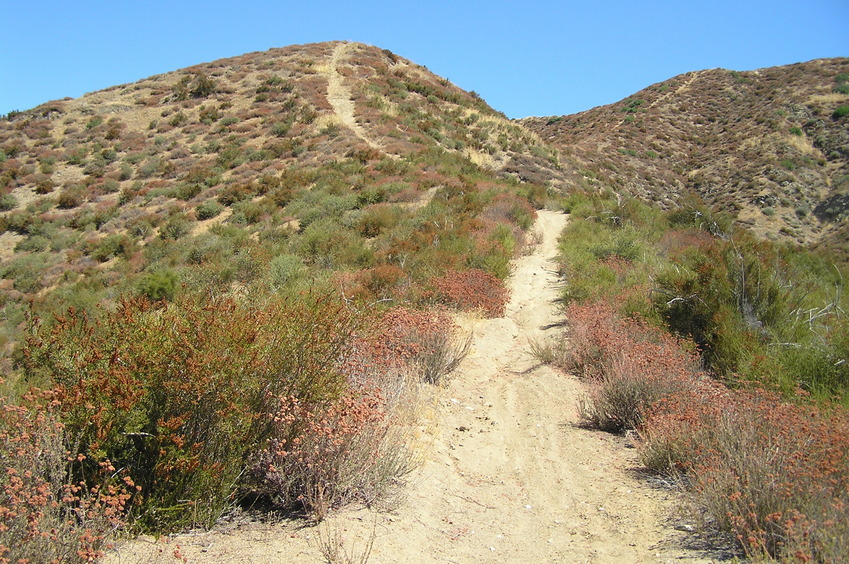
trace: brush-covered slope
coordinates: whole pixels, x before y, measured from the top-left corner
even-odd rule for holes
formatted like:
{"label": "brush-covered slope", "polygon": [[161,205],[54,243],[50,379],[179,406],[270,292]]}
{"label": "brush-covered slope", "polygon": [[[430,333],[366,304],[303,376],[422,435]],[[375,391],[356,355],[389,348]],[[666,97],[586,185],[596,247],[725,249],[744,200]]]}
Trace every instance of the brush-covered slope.
{"label": "brush-covered slope", "polygon": [[[301,165],[333,161],[358,151],[369,153],[374,158],[407,156],[435,148],[452,151],[490,169],[499,169],[513,157],[541,145],[535,136],[486,105],[476,94],[464,91],[421,67],[388,51],[365,45],[335,42],[275,49],[205,64],[70,99],[46,103],[34,109],[10,115],[0,131],[0,142],[5,158],[16,161],[4,166],[4,189],[50,184],[60,186],[77,181],[96,186],[92,178],[106,178],[122,169],[125,175],[180,180],[193,165],[216,164],[227,168],[223,180],[252,175],[265,165],[277,170],[296,162]],[[533,151],[550,163],[556,157],[539,146]],[[52,172],[40,170],[42,162],[49,161]],[[107,156],[94,152],[99,147]]]}
{"label": "brush-covered slope", "polygon": [[605,186],[668,206],[682,204],[692,192],[711,205],[733,213],[739,221],[763,236],[810,243],[834,236],[846,219],[849,202],[849,80],[849,59],[831,59],[744,72],[716,69],[688,73],[651,86],[618,103],[569,116],[525,119],[520,121],[561,150],[563,164],[578,171],[577,183],[587,186]]}
{"label": "brush-covered slope", "polygon": [[225,292],[258,284],[279,289],[334,283],[348,294],[424,300],[435,291],[427,282],[451,272],[475,268],[502,279],[534,214],[528,200],[539,202],[545,188],[525,181],[555,170],[556,154],[529,131],[490,108],[479,97],[386,50],[360,44],[335,42],[282,48],[204,64],[11,114],[0,122],[0,303],[5,312],[0,347],[14,342],[27,300],[49,310],[72,304],[84,310],[127,293],[140,292],[152,298],[167,297],[186,287]]}

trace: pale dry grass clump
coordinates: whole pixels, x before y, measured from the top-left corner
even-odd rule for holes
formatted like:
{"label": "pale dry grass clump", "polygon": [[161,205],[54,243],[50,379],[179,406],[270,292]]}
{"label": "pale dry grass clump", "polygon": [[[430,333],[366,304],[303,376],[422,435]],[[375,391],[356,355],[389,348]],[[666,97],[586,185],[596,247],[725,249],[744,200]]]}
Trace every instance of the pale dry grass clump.
{"label": "pale dry grass clump", "polygon": [[355,544],[351,538],[346,538],[338,526],[331,525],[326,522],[318,526],[316,531],[318,548],[328,564],[366,564],[370,558],[376,536],[376,520],[370,534],[361,544]]}
{"label": "pale dry grass clump", "polygon": [[349,389],[339,398],[318,404],[305,403],[292,396],[275,396],[276,407],[271,410],[273,431],[267,445],[254,458],[250,470],[256,491],[281,508],[300,504],[314,521],[323,521],[332,509],[355,502],[386,508],[394,506],[400,498],[405,477],[420,463],[420,429],[430,400],[426,387],[437,383],[455,368],[468,351],[470,340],[457,337],[456,330],[446,313],[395,308],[382,316],[380,334],[356,342],[351,352],[342,362],[341,369],[348,379]]}
{"label": "pale dry grass clump", "polygon": [[533,358],[542,363],[565,369],[569,368],[570,351],[566,340],[559,340],[553,341],[530,339],[528,345],[528,352]]}

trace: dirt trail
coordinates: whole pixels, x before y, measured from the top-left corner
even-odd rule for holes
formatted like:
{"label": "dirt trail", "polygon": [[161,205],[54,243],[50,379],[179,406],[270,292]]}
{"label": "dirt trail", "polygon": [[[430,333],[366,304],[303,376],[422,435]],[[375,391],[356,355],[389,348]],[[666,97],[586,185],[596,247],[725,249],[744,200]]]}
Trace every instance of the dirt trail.
{"label": "dirt trail", "polygon": [[[512,299],[504,318],[486,320],[462,319],[462,326],[473,335],[473,350],[440,393],[439,424],[431,451],[407,488],[407,500],[392,513],[375,513],[363,508],[336,513],[319,528],[297,528],[290,524],[251,524],[225,531],[176,538],[190,562],[323,562],[316,538],[321,530],[328,536],[338,532],[350,552],[362,552],[373,538],[370,562],[379,563],[624,562],[708,561],[677,547],[685,536],[665,521],[675,500],[672,494],[652,488],[635,474],[636,454],[621,438],[577,428],[577,404],[583,393],[581,383],[571,376],[536,363],[527,352],[529,340],[553,338],[562,331],[546,328],[560,322],[555,305],[558,279],[551,260],[556,254],[557,237],[567,221],[563,214],[541,210],[536,228],[542,239],[532,253],[517,260],[511,281]],[[133,562],[127,555],[117,561]]]}
{"label": "dirt trail", "polygon": [[378,143],[369,137],[366,131],[355,119],[355,108],[351,93],[344,83],[344,77],[338,71],[339,64],[347,55],[353,44],[349,43],[340,43],[333,49],[327,73],[328,77],[328,83],[327,98],[339,120],[372,148],[384,152],[384,148]]}
{"label": "dirt trail", "polygon": [[[695,80],[702,76],[705,71],[694,71],[689,74],[691,75],[682,85],[675,89],[667,92],[656,99],[643,110],[647,110],[653,108],[662,102],[666,101],[671,96],[677,96],[682,93],[687,91]],[[618,121],[617,126],[613,129],[618,129],[625,123],[626,117]]]}
{"label": "dirt trail", "polygon": [[654,107],[661,102],[664,101],[671,96],[676,96],[688,90],[694,81],[701,77],[704,71],[693,71],[688,79],[680,86],[673,91],[670,91],[659,97],[647,107],[650,108]]}

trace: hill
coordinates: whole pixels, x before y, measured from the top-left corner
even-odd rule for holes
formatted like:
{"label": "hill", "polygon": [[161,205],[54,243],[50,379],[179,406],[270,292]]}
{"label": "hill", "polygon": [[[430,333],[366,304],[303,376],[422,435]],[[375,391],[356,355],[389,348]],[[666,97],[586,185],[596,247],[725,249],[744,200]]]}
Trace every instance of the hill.
{"label": "hill", "polygon": [[574,115],[524,119],[520,122],[561,151],[563,166],[577,173],[572,180],[580,187],[606,186],[666,207],[680,205],[694,195],[715,208],[731,213],[739,222],[764,237],[807,244],[831,240],[844,233],[849,189],[849,123],[842,108],[849,104],[849,59],[830,59],[744,72],[715,69],[688,73],[651,86],[622,101]]}
{"label": "hill", "polygon": [[[521,125],[509,121],[473,94],[388,51],[360,44],[336,42],[275,49],[188,68],[10,115],[0,123],[0,291],[6,311],[2,342],[8,352],[22,323],[27,300],[46,310],[74,305],[83,310],[131,291],[155,298],[170,297],[182,287],[213,286],[222,292],[247,283],[291,287],[329,281],[337,273],[360,271],[347,289],[380,297],[420,294],[420,286],[451,269],[477,268],[504,279],[507,265],[532,217],[527,198],[539,206],[546,188],[517,179],[525,169],[552,170],[557,154]],[[494,234],[501,219],[514,227]],[[502,172],[510,164],[513,176]]]}
{"label": "hill", "polygon": [[[457,230],[477,235],[452,249],[443,269],[407,259],[410,233],[446,209],[427,205],[436,193],[463,217],[507,217],[517,226],[517,210],[492,203],[497,193],[511,193],[539,207],[547,197],[580,189],[612,190],[669,208],[704,201],[762,237],[825,249],[838,262],[848,261],[849,159],[849,59],[830,59],[741,73],[719,69],[691,72],[651,86],[618,103],[570,116],[509,120],[474,94],[387,50],[355,43],[336,42],[287,47],[208,63],[13,113],[0,123],[0,285],[6,320],[0,344],[9,352],[23,320],[23,303],[30,300],[49,309],[73,303],[85,309],[131,290],[162,298],[182,285],[227,288],[253,280],[270,281],[270,261],[276,258],[278,283],[289,269],[327,280],[333,272],[397,268],[388,289],[382,281],[363,281],[381,296],[419,285],[450,267],[480,268],[504,279],[507,258],[521,238],[517,233],[494,244],[493,225],[466,224]],[[486,196],[470,203],[469,191]],[[436,220],[431,238],[444,224]]]}
{"label": "hill", "polygon": [[[472,93],[387,50],[343,41],[249,53],[14,113],[0,122],[0,463],[7,468],[0,557],[44,560],[97,557],[112,531],[163,533],[235,519],[234,504],[302,512],[314,520],[357,500],[371,507],[388,501],[422,457],[423,438],[436,438],[437,470],[384,553],[455,540],[477,533],[456,525],[457,505],[440,503],[446,484],[474,511],[479,535],[466,545],[468,559],[495,552],[503,537],[524,529],[524,541],[513,546],[512,559],[532,549],[539,559],[597,552],[633,560],[658,554],[660,499],[622,487],[633,464],[607,435],[581,435],[571,422],[617,433],[638,429],[641,463],[657,471],[748,490],[704,489],[705,520],[751,557],[786,554],[800,557],[846,553],[842,520],[847,420],[838,403],[844,401],[848,347],[842,273],[832,267],[838,252],[846,252],[848,76],[846,59],[743,72],[700,70],[651,87],[623,101],[574,116],[509,120]],[[438,523],[412,544],[406,527]],[[568,337],[553,309],[568,303]],[[585,399],[575,376],[542,366],[565,366],[587,384]],[[561,531],[560,509],[581,518]],[[805,244],[835,253],[827,258],[800,251]],[[735,436],[760,421],[770,432]],[[592,530],[612,525],[613,545]],[[459,366],[449,387],[433,386]],[[719,460],[698,458],[733,445]],[[715,210],[729,212],[739,225],[734,229]],[[727,439],[713,433],[726,420]],[[746,456],[779,452],[767,461]]]}

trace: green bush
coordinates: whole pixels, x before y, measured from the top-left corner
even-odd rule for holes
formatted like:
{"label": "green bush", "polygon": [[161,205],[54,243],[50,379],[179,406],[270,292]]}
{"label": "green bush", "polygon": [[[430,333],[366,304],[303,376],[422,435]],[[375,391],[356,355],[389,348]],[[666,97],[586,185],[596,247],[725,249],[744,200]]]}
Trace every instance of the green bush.
{"label": "green bush", "polygon": [[181,214],[171,217],[165,224],[161,226],[159,234],[161,239],[170,240],[178,240],[191,232],[192,227],[189,221]]}
{"label": "green bush", "polygon": [[0,267],[0,278],[4,278],[13,280],[13,288],[23,293],[35,293],[39,291],[43,288],[42,276],[50,263],[49,253],[34,252],[30,254],[23,254],[7,261]]}
{"label": "green bush", "polygon": [[260,203],[248,200],[243,200],[232,205],[233,213],[229,221],[240,224],[249,225],[258,223],[266,212],[264,206]]}
{"label": "green bush", "polygon": [[124,258],[130,258],[135,250],[135,244],[126,234],[112,234],[105,237],[98,242],[91,254],[92,258],[101,262],[107,261],[114,257],[120,256]]}
{"label": "green bush", "polygon": [[843,105],[845,106],[840,106],[835,109],[832,115],[833,119],[840,119],[848,115],[849,115],[849,106]]}
{"label": "green bush", "polygon": [[10,193],[6,193],[1,195],[0,196],[0,211],[8,211],[13,209],[18,206],[18,201],[16,197]]}
{"label": "green bush", "polygon": [[[674,334],[696,341],[707,367],[720,377],[756,382],[791,396],[800,387],[821,397],[849,397],[849,365],[849,351],[837,336],[845,323],[845,300],[837,288],[843,286],[838,271],[814,254],[759,241],[746,232],[732,230],[724,217],[717,217],[696,203],[661,216],[627,200],[613,201],[597,195],[575,194],[566,201],[575,215],[564,233],[561,244],[562,266],[566,278],[563,301],[581,303],[608,297],[620,304],[620,315],[635,314],[664,323]],[[639,295],[650,296],[650,308]],[[800,207],[798,216],[810,212]]]}
{"label": "green bush", "polygon": [[192,98],[204,98],[209,96],[215,92],[216,88],[216,84],[213,78],[202,72],[192,75],[184,75],[172,88],[173,99],[180,101]]}
{"label": "green bush", "polygon": [[283,137],[287,135],[291,129],[292,125],[293,125],[292,121],[289,120],[281,122],[278,122],[272,125],[271,130],[271,134],[277,137]]}
{"label": "green bush", "polygon": [[172,127],[178,127],[186,123],[188,119],[186,115],[181,111],[175,114],[170,118],[169,123]]}
{"label": "green bush", "polygon": [[402,215],[400,207],[380,204],[370,206],[362,212],[357,221],[357,228],[362,235],[369,238],[377,236],[385,230],[394,228],[400,222]]}
{"label": "green bush", "polygon": [[207,200],[196,206],[195,213],[198,220],[206,220],[218,216],[223,211],[224,207],[214,200]]}
{"label": "green bush", "polygon": [[374,258],[374,253],[357,233],[331,219],[323,219],[314,223],[309,224],[300,235],[293,239],[292,245],[295,252],[309,263],[327,269],[335,269],[347,266],[362,268],[372,265]]}
{"label": "green bush", "polygon": [[179,276],[174,272],[170,270],[164,270],[142,275],[138,280],[136,284],[139,293],[146,298],[153,301],[168,300],[172,300],[176,293],[179,281]]}
{"label": "green bush", "polygon": [[16,252],[40,252],[46,250],[50,245],[50,238],[36,234],[32,234],[27,237],[16,244],[14,250]]}
{"label": "green bush", "polygon": [[276,255],[269,263],[268,270],[268,276],[271,286],[275,288],[280,288],[286,286],[303,275],[305,271],[305,267],[302,260],[297,256],[289,254]]}
{"label": "green bush", "polygon": [[103,184],[103,188],[104,192],[109,193],[115,193],[120,191],[120,183],[112,178],[107,178]]}

